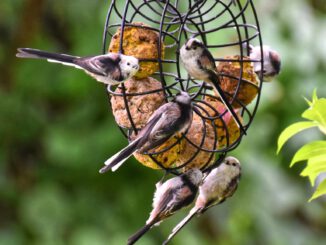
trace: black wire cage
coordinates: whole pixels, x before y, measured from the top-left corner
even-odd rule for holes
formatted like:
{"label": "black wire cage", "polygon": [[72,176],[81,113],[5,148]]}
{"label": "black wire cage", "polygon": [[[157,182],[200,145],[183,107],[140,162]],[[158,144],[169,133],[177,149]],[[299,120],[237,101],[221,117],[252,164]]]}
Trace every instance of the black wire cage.
{"label": "black wire cage", "polygon": [[[256,11],[252,0],[241,1],[221,0],[133,0],[111,0],[104,27],[103,44],[103,53],[108,52],[108,44],[118,30],[120,30],[119,41],[119,52],[124,53],[124,30],[129,27],[135,27],[154,31],[158,33],[159,39],[156,45],[158,58],[139,59],[141,63],[157,62],[158,68],[151,76],[159,81],[163,87],[151,91],[127,93],[124,83],[120,85],[121,90],[117,91],[113,86],[107,86],[108,95],[122,97],[131,127],[119,127],[124,134],[130,141],[130,136],[137,133],[139,129],[133,120],[128,98],[135,96],[142,96],[152,93],[163,92],[166,102],[171,100],[179,91],[186,91],[191,95],[196,116],[201,120],[202,125],[199,139],[195,142],[188,136],[189,131],[181,136],[173,143],[164,148],[150,153],[149,157],[161,168],[177,175],[203,151],[210,156],[200,166],[203,171],[207,171],[212,167],[217,165],[223,160],[227,153],[235,149],[240,143],[255,115],[259,102],[264,74],[260,73],[256,84],[249,80],[246,74],[246,67],[256,62],[263,66],[263,56],[258,60],[250,60],[249,45],[260,47],[262,55],[262,39]],[[222,84],[225,79],[236,81],[233,92],[225,91],[231,103],[238,105],[236,110],[241,119],[243,130],[239,129],[238,124],[236,139],[230,140],[232,133],[226,119],[227,110],[219,110],[210,101],[219,101],[219,97],[212,93],[212,87],[198,80],[194,80],[190,78],[180,63],[179,56],[179,50],[186,40],[191,37],[200,38],[212,53],[217,64],[223,64],[228,66],[237,65],[237,73],[232,73],[221,70],[218,75]],[[160,154],[166,152],[181,141],[186,141],[195,151],[185,160],[179,164],[167,167],[156,157]],[[239,95],[248,91],[241,91],[243,85],[255,89],[255,99],[248,104],[239,99]],[[208,126],[213,128],[213,141],[210,141],[210,147],[204,146],[207,135]],[[219,144],[219,139],[223,136],[224,144]],[[139,21],[147,25],[138,26]],[[164,56],[162,46],[165,50]]]}

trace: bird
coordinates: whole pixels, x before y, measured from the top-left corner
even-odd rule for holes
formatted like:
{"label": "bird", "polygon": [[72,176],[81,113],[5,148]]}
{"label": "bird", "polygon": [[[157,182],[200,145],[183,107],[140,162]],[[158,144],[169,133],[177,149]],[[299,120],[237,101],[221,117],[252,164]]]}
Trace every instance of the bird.
{"label": "bird", "polygon": [[76,68],[84,70],[88,74],[99,82],[109,85],[116,85],[121,83],[127,80],[135,75],[139,69],[139,60],[133,56],[129,56],[117,53],[109,53],[101,55],[94,56],[82,57],[74,56],[65,54],[53,53],[36,49],[26,48],[17,48],[18,52],[15,57],[23,58],[44,59],[50,62],[60,63],[68,66],[72,66]]}
{"label": "bird", "polygon": [[188,39],[185,44],[181,47],[180,52],[180,58],[183,65],[189,75],[195,79],[202,80],[207,83],[213,85],[214,90],[219,96],[222,101],[235,120],[238,126],[245,135],[246,132],[236,113],[232,107],[220,86],[218,75],[214,58],[203,42],[196,38],[192,38]]}
{"label": "bird", "polygon": [[[263,81],[265,82],[269,82],[271,81],[280,73],[281,69],[281,58],[279,53],[274,50],[269,46],[265,45],[264,44],[262,48],[263,52],[263,61],[264,59],[263,68],[262,70],[261,66],[261,62],[254,62],[254,70],[259,77],[262,72],[263,76]],[[250,59],[256,60],[260,60],[261,58],[261,48],[262,47],[258,46],[249,45],[248,47],[249,49]]]}
{"label": "bird", "polygon": [[200,215],[210,208],[223,202],[234,194],[237,188],[241,175],[241,166],[239,160],[235,158],[230,156],[225,158],[223,162],[218,167],[214,169],[204,178],[203,183],[199,187],[199,193],[194,206],[189,213],[172,231],[168,238],[162,243],[165,245],[193,218],[196,214]]}
{"label": "bird", "polygon": [[167,103],[158,108],[148,120],[146,124],[139,132],[135,139],[127,146],[107,160],[104,167],[100,169],[99,173],[103,173],[109,170],[116,171],[134,152],[145,153],[152,149],[154,149],[162,144],[177,133],[184,133],[189,127],[192,121],[193,109],[190,95],[186,92],[182,91],[174,97],[173,101]]}
{"label": "bird", "polygon": [[179,210],[186,207],[192,203],[196,196],[198,191],[198,187],[202,181],[203,174],[198,168],[190,169],[183,174],[175,177],[168,180],[163,183],[159,182],[156,186],[156,190],[154,194],[153,203],[153,208],[147,221],[144,227],[143,227],[128,239],[128,245],[134,244],[137,241],[148,231],[154,226],[159,224],[165,219],[169,217]]}

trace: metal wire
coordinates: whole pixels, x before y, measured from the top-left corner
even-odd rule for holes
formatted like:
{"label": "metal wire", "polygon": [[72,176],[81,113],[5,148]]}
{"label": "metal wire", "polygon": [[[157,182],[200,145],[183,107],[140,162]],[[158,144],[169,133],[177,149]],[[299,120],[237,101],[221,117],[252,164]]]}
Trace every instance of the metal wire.
{"label": "metal wire", "polygon": [[[151,151],[150,157],[157,165],[169,172],[178,175],[183,167],[192,161],[201,152],[206,152],[211,154],[209,159],[203,164],[202,171],[208,171],[221,162],[227,153],[235,149],[240,143],[245,132],[240,131],[239,136],[235,141],[230,142],[230,133],[224,118],[227,110],[220,112],[204,99],[208,97],[218,100],[216,96],[212,95],[212,87],[202,82],[191,79],[185,72],[180,64],[179,49],[188,37],[200,37],[208,48],[222,54],[232,52],[240,58],[236,59],[224,58],[213,53],[217,62],[227,62],[238,63],[240,67],[239,76],[221,73],[219,79],[223,78],[236,79],[238,83],[233,94],[226,93],[231,103],[235,102],[241,105],[240,113],[243,118],[243,126],[246,131],[249,127],[256,113],[260,98],[263,78],[264,74],[260,73],[260,83],[256,85],[243,78],[244,72],[244,64],[250,62],[259,62],[263,67],[263,54],[259,60],[249,60],[249,45],[259,46],[262,53],[262,39],[256,11],[252,0],[247,0],[242,4],[238,0],[235,7],[230,0],[190,0],[186,1],[170,0],[124,0],[112,0],[107,12],[103,36],[102,51],[106,54],[108,43],[119,27],[121,29],[119,51],[123,53],[123,36],[125,27],[136,27],[156,31],[160,37],[157,47],[158,59],[141,59],[140,62],[157,62],[159,69],[153,75],[162,85],[162,89],[138,93],[127,93],[122,84],[122,93],[115,92],[113,85],[107,87],[108,95],[123,96],[128,118],[131,128],[120,128],[126,138],[139,130],[133,121],[126,96],[140,96],[153,93],[163,92],[167,102],[179,91],[186,91],[191,94],[195,112],[202,120],[202,137],[198,145],[190,140],[186,133],[173,144],[160,151]],[[190,156],[188,160],[177,167],[169,168],[164,167],[162,163],[157,160],[156,155],[167,151],[179,143],[184,138],[189,144],[197,149],[194,155]],[[238,98],[241,86],[247,83],[254,86],[258,93],[256,99],[247,106]],[[214,145],[208,149],[203,146],[206,138],[206,122],[214,128]],[[216,120],[222,123],[222,130],[226,141],[225,146],[217,148],[218,140]],[[166,54],[174,55],[173,59],[166,59],[162,57],[162,45],[165,45]],[[149,26],[139,26],[133,22],[143,22]],[[209,163],[215,155],[217,159],[213,165]],[[215,114],[208,113],[207,108]],[[220,38],[228,35],[229,38]]]}

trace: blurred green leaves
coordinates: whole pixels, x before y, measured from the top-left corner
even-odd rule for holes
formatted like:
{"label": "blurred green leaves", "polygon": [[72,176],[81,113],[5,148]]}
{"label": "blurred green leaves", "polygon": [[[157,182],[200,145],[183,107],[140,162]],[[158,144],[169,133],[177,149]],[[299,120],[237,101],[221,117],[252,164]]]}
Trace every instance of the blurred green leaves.
{"label": "blurred green leaves", "polygon": [[[313,127],[318,127],[320,131],[324,134],[326,134],[326,98],[318,98],[315,90],[312,97],[312,101],[306,100],[309,106],[309,108],[303,112],[302,117],[310,121],[306,121],[295,123],[286,128],[281,134],[278,139],[278,145],[277,154],[285,143],[292,137],[298,133],[306,129]],[[295,154],[290,164],[290,168],[296,163],[307,160],[307,164],[305,168],[301,173],[301,176],[308,176],[312,186],[315,186],[315,181],[318,176],[322,173],[326,172],[326,140],[322,141],[314,141],[306,144],[299,149]],[[326,193],[326,180],[324,179],[317,187],[313,195],[310,199],[310,201]]]}
{"label": "blurred green leaves", "polygon": [[[154,185],[162,176],[162,172],[145,168],[131,158],[119,172],[99,176],[98,171],[105,159],[120,150],[127,142],[114,122],[104,87],[93,80],[81,71],[41,61],[15,59],[16,47],[29,47],[77,55],[100,54],[103,26],[110,1],[66,0],[6,0],[0,2],[0,66],[2,72],[0,78],[0,245],[49,245],[54,244],[81,245],[118,245],[125,244],[127,237],[143,225],[150,211]],[[306,200],[309,183],[297,175],[303,165],[296,163],[291,170],[287,166],[295,152],[305,143],[320,139],[320,131],[315,129],[303,131],[288,142],[282,158],[275,157],[276,142],[280,133],[286,126],[295,121],[306,106],[301,96],[309,97],[313,88],[318,87],[320,96],[325,98],[326,50],[326,17],[320,13],[316,16],[314,8],[306,0],[288,1],[255,0],[254,2],[259,18],[264,44],[270,45],[281,53],[283,69],[278,79],[270,83],[264,83],[259,108],[247,135],[236,150],[229,153],[240,159],[243,164],[243,177],[237,193],[231,199],[196,219],[180,233],[173,244],[214,245],[248,245],[257,244],[280,245],[325,245],[326,216],[325,199],[321,197],[307,205]],[[180,213],[153,229],[140,241],[139,245],[160,244],[187,211]],[[221,42],[229,41],[229,37],[217,32],[211,38]],[[26,5],[34,3],[32,10],[39,8],[37,17],[34,11],[27,12]],[[313,166],[322,159],[310,158],[307,166]],[[24,28],[25,24],[35,23],[38,27]],[[124,6],[124,0],[118,0],[120,6]],[[212,20],[211,26],[219,24]],[[139,3],[143,0],[132,0]]]}
{"label": "blurred green leaves", "polygon": [[278,144],[277,153],[279,153],[283,146],[288,140],[290,138],[296,134],[304,130],[309,128],[319,126],[314,122],[306,121],[304,122],[298,122],[291,125],[286,128],[281,134],[278,139]]}

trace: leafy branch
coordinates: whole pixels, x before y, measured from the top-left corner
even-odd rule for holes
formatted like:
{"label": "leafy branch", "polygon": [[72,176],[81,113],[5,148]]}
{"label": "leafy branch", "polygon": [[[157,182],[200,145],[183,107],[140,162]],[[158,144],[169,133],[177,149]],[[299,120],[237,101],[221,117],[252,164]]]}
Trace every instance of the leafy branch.
{"label": "leafy branch", "polygon": [[[324,134],[326,135],[326,98],[318,98],[315,90],[312,97],[312,101],[306,100],[309,106],[309,108],[303,112],[302,117],[308,120],[295,123],[287,127],[280,135],[278,139],[278,143],[277,154],[278,154],[285,143],[292,137],[302,131],[309,128],[316,127]],[[290,168],[291,167],[298,162],[307,161],[307,165],[301,173],[300,175],[304,177],[308,177],[312,186],[314,187],[316,178],[322,173],[326,171],[326,139],[321,141],[314,141],[306,144],[299,149],[295,154],[290,164]],[[314,193],[309,201],[319,197],[324,194],[326,194],[326,179],[324,179],[317,187]]]}

